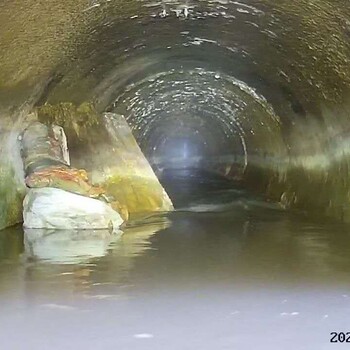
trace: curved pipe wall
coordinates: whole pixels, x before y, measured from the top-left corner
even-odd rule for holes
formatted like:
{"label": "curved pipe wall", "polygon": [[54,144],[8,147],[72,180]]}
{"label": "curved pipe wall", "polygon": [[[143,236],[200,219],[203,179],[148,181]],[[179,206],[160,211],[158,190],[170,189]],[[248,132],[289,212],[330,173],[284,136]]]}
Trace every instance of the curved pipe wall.
{"label": "curved pipe wall", "polygon": [[[288,207],[292,206],[324,213],[343,219],[348,219],[349,193],[348,152],[350,65],[350,7],[347,0],[299,0],[293,1],[253,0],[235,1],[231,0],[129,1],[40,1],[25,0],[14,3],[5,0],[1,13],[2,31],[10,34],[0,39],[1,51],[0,96],[3,106],[17,105],[38,89],[37,103],[71,101],[77,104],[92,99],[99,111],[112,111],[125,115],[145,153],[155,168],[198,166],[217,171],[229,177],[241,179],[249,186]],[[26,17],[19,3],[26,4],[29,12]]]}

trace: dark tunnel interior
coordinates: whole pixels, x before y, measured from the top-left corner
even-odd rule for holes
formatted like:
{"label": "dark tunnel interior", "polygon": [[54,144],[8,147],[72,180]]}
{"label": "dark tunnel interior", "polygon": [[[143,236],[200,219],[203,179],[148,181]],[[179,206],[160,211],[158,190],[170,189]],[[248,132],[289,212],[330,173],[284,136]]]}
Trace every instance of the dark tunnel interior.
{"label": "dark tunnel interior", "polygon": [[[342,220],[348,217],[348,168],[347,139],[349,104],[349,8],[346,1],[337,0],[337,6],[327,1],[313,1],[299,0],[291,4],[286,1],[276,2],[268,0],[233,1],[229,0],[205,1],[112,2],[104,1],[81,10],[79,2],[67,18],[57,5],[64,33],[56,32],[45,35],[36,23],[31,27],[34,35],[23,40],[37,53],[28,58],[23,51],[15,54],[16,60],[21,59],[23,68],[14,75],[8,56],[3,56],[2,81],[18,93],[4,96],[7,104],[18,102],[32,90],[32,101],[35,106],[68,102],[78,105],[91,100],[99,113],[111,112],[125,116],[137,141],[156,173],[161,178],[164,171],[184,169],[202,169],[207,174],[219,175],[286,207],[321,212]],[[59,41],[66,44],[66,50],[60,50]],[[41,62],[40,70],[34,63],[35,59]],[[11,46],[5,39],[3,46]],[[41,50],[45,43],[46,53]]]}

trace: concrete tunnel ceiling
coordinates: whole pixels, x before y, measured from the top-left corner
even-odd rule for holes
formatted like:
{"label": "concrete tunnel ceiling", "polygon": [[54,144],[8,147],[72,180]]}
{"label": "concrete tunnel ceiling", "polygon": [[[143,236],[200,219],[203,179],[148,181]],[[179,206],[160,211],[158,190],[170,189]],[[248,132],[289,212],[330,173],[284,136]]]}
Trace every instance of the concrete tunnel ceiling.
{"label": "concrete tunnel ceiling", "polygon": [[288,206],[322,209],[343,220],[347,215],[349,196],[348,152],[350,65],[350,7],[347,0],[327,1],[274,1],[270,0],[218,1],[52,1],[6,1],[1,5],[0,30],[10,34],[0,39],[1,58],[0,91],[3,106],[20,104],[31,95],[35,104],[93,101],[98,112],[111,111],[125,116],[144,152],[156,169],[165,166],[199,166],[217,171],[231,178],[241,178],[247,185]]}

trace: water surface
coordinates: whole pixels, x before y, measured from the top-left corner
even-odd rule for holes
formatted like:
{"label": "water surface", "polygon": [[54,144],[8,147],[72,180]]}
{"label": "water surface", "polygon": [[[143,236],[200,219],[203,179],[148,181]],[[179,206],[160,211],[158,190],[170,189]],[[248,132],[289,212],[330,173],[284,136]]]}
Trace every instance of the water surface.
{"label": "water surface", "polygon": [[275,349],[282,347],[289,349],[327,349],[338,345],[329,343],[331,331],[349,331],[350,293],[350,238],[348,226],[329,222],[318,223],[298,213],[289,213],[215,177],[209,179],[199,172],[178,171],[163,174],[162,180],[175,200],[178,210],[174,213],[151,216],[131,223],[120,237],[95,233],[54,233],[23,244],[23,231],[20,226],[0,232],[0,302],[2,311],[0,316],[2,348],[9,350],[26,348],[41,349],[187,349]]}

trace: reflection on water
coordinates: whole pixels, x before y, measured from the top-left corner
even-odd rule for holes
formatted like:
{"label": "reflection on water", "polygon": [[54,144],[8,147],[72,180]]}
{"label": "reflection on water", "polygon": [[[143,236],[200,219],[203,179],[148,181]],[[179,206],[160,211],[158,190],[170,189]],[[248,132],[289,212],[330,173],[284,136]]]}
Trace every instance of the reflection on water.
{"label": "reflection on water", "polygon": [[[95,283],[112,283],[116,285],[131,284],[135,286],[151,288],[156,285],[161,285],[165,288],[187,288],[193,285],[221,284],[258,285],[286,285],[296,283],[307,284],[327,284],[331,282],[341,286],[350,282],[350,257],[348,253],[350,245],[350,237],[347,226],[336,224],[318,224],[264,205],[258,202],[239,200],[226,204],[225,210],[204,211],[213,209],[214,204],[193,204],[194,211],[182,210],[168,215],[150,217],[143,224],[139,222],[124,229],[123,235],[113,235],[103,232],[56,232],[42,236],[42,232],[36,231],[39,237],[34,238],[33,232],[25,232],[25,250],[20,243],[20,229],[2,233],[2,238],[7,238],[7,244],[12,250],[2,254],[2,261],[6,263],[7,268],[2,267],[1,278],[14,273],[8,266],[13,266],[28,274],[25,282],[40,282],[46,288],[45,282],[54,276],[53,286],[59,290],[62,285],[56,280],[57,275],[65,279],[65,291],[70,282],[75,286],[76,282],[66,276],[77,275],[84,278],[85,289]],[[81,270],[90,272],[80,274]],[[19,288],[15,284],[12,288]]]}
{"label": "reflection on water", "polygon": [[118,239],[122,232],[110,232],[107,230],[86,230],[82,231],[70,230],[58,230],[36,229],[24,229],[24,242],[26,255],[31,258],[38,259],[48,262],[59,263],[82,263],[87,261],[92,258],[98,258],[106,255],[109,245],[114,241]]}
{"label": "reflection on water", "polygon": [[[176,188],[169,188],[178,209],[175,213],[153,215],[132,222],[120,232],[111,235],[108,231],[75,231],[25,230],[23,235],[22,227],[15,227],[0,232],[0,257],[2,264],[0,278],[13,276],[14,272],[9,266],[26,272],[31,271],[31,278],[44,281],[56,272],[68,273],[89,266],[90,272],[86,284],[104,282],[125,283],[125,275],[133,285],[149,285],[162,283],[180,288],[188,283],[238,283],[255,282],[279,284],[299,282],[305,283],[318,282],[345,284],[350,283],[350,256],[349,252],[350,242],[349,226],[330,222],[317,223],[298,214],[285,212],[276,205],[264,202],[215,178],[200,180],[200,174],[193,173],[191,178],[176,174],[177,182],[172,178],[163,177],[162,181],[166,186],[168,181],[176,182]],[[41,271],[37,276],[33,271]]]}
{"label": "reflection on water", "polygon": [[[58,232],[26,231],[23,246],[23,231],[18,227],[0,232],[0,304],[3,311],[0,322],[7,325],[0,330],[0,339],[5,341],[6,349],[19,349],[22,340],[37,349],[45,349],[51,336],[58,338],[57,343],[49,346],[54,349],[65,347],[91,349],[121,346],[126,349],[192,349],[196,348],[213,349],[252,348],[254,337],[250,333],[253,328],[261,339],[262,349],[273,349],[282,346],[289,349],[314,349],[304,346],[306,340],[318,344],[315,349],[327,349],[329,332],[333,330],[345,331],[350,309],[350,228],[342,224],[314,222],[296,213],[288,213],[249,195],[238,189],[230,188],[214,179],[208,181],[193,173],[193,181],[185,186],[183,177],[178,174],[171,181],[180,187],[169,189],[179,210],[173,213],[157,215],[135,221],[123,230],[123,234],[114,236],[101,232]],[[22,337],[13,339],[6,336],[11,328],[23,329]],[[289,337],[293,337],[294,348],[289,341]],[[41,330],[51,324],[46,330],[45,336]],[[306,331],[312,325],[317,327]],[[70,337],[63,336],[65,331]]]}

